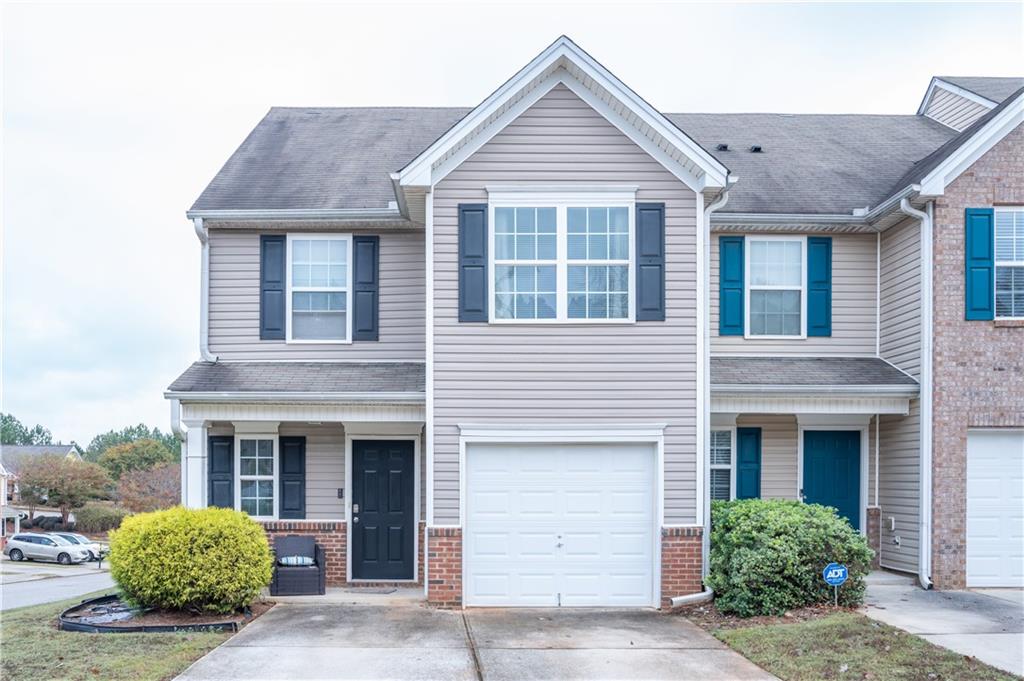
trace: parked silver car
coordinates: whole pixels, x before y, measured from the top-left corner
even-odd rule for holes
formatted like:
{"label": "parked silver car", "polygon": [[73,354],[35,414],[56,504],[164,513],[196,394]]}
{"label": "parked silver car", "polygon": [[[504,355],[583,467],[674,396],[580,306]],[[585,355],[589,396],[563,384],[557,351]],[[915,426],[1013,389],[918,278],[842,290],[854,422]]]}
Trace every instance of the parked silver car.
{"label": "parked silver car", "polygon": [[25,559],[47,561],[54,561],[66,565],[83,562],[89,559],[89,551],[86,547],[72,543],[61,537],[35,533],[20,533],[11,537],[3,549],[3,553],[8,556],[10,560],[19,561]]}
{"label": "parked silver car", "polygon": [[89,559],[94,561],[99,559],[109,553],[109,547],[78,533],[64,532],[50,532],[48,536],[57,536],[62,538],[73,544],[81,546],[89,551],[90,557]]}

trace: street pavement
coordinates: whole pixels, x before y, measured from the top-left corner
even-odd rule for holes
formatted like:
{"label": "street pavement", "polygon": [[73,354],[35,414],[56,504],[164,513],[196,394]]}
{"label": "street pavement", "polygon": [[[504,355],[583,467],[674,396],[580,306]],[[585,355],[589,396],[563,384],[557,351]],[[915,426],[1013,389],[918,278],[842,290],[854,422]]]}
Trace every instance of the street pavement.
{"label": "street pavement", "polygon": [[31,561],[14,562],[3,556],[0,560],[0,611],[74,598],[91,592],[114,587],[107,563],[98,569],[95,562],[69,566]]}

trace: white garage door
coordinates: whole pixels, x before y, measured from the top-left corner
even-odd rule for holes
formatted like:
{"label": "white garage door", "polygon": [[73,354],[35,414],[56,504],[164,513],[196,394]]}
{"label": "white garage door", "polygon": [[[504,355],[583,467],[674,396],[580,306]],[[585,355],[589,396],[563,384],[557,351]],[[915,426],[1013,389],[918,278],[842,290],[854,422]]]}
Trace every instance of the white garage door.
{"label": "white garage door", "polygon": [[967,552],[966,579],[968,587],[1024,587],[1024,431],[979,431],[969,431],[967,443]]}
{"label": "white garage door", "polygon": [[471,606],[650,606],[654,604],[653,570],[655,538],[655,457],[653,445],[629,444],[545,445],[469,444],[466,451],[465,602]]}

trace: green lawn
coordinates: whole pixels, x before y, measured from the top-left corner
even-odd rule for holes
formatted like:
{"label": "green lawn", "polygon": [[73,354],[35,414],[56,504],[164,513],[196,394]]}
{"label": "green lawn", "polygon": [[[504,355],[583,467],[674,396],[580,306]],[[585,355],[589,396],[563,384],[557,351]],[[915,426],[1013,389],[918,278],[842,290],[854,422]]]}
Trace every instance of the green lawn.
{"label": "green lawn", "polygon": [[949,681],[962,679],[1012,681],[1017,678],[975,660],[936,646],[918,637],[852,612],[842,612],[793,624],[775,624],[714,630],[715,636],[766,670],[786,681],[818,681],[824,679],[837,679],[885,681]]}
{"label": "green lawn", "polygon": [[59,612],[89,596],[84,596],[66,601],[8,611],[0,613],[0,641],[3,651],[0,661],[0,678],[24,681],[80,680],[129,681],[154,681],[171,679],[208,651],[216,647],[229,637],[229,633],[95,634],[58,631],[56,627]]}

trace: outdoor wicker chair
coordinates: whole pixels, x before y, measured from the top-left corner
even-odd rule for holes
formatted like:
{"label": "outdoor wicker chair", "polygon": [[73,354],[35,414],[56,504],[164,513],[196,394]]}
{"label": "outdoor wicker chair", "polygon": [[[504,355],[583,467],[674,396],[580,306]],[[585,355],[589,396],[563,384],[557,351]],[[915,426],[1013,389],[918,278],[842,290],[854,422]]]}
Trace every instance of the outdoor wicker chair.
{"label": "outdoor wicker chair", "polygon": [[[287,535],[274,537],[274,555],[275,562],[273,576],[270,587],[271,596],[312,595],[324,595],[326,587],[326,557],[324,548],[317,544],[313,536]],[[301,557],[313,560],[311,565],[289,565],[281,563],[293,557]]]}

